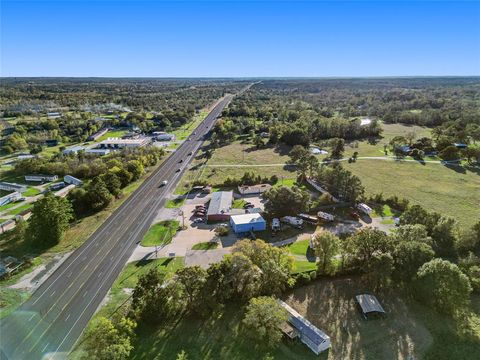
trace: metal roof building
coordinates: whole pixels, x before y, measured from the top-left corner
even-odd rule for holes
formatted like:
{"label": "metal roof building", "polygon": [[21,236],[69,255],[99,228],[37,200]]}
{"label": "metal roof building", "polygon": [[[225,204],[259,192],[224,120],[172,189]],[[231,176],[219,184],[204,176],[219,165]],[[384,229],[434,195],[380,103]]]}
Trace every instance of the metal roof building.
{"label": "metal roof building", "polygon": [[258,213],[250,213],[252,214],[232,215],[230,218],[230,223],[235,233],[244,233],[252,231],[261,231],[266,230],[266,222],[264,218]]}
{"label": "metal roof building", "polygon": [[279,304],[286,309],[289,314],[289,322],[298,332],[301,341],[311,349],[317,355],[322,352],[330,348],[331,344],[330,337],[307,320],[286,303],[278,299]]}
{"label": "metal roof building", "polygon": [[374,295],[366,294],[361,294],[356,296],[356,300],[360,307],[364,315],[366,316],[373,313],[380,314],[385,314],[386,312],[385,311],[378,300]]}
{"label": "metal roof building", "polygon": [[233,200],[233,191],[221,191],[212,193],[211,199],[208,207],[207,216],[207,221],[226,221],[230,219],[231,212],[232,208],[231,208]]}

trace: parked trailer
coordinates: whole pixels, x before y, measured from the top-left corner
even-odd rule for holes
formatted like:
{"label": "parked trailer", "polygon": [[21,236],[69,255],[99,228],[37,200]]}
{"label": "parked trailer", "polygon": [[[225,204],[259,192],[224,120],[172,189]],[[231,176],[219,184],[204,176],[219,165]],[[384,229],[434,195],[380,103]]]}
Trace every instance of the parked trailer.
{"label": "parked trailer", "polygon": [[292,226],[299,228],[303,227],[303,219],[297,217],[291,216],[286,216],[281,218],[281,221]]}
{"label": "parked trailer", "polygon": [[311,224],[316,225],[318,222],[318,218],[314,216],[301,213],[303,214],[298,214],[298,217],[302,219],[304,221]]}
{"label": "parked trailer", "polygon": [[356,207],[357,209],[361,211],[367,215],[371,214],[373,210],[367,205],[363,203],[359,203]]}
{"label": "parked trailer", "polygon": [[317,213],[317,217],[321,220],[331,222],[335,220],[335,219],[334,215],[324,212],[320,211]]}

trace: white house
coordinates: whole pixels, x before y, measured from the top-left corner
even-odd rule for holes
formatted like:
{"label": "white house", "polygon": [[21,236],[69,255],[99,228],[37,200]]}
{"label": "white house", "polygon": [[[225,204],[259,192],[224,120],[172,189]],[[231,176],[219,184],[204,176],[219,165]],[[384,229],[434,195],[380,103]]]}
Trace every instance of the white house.
{"label": "white house", "polygon": [[5,182],[0,182],[0,190],[9,191],[13,191],[21,193],[25,192],[27,190],[27,186],[21,184]]}
{"label": "white house", "polygon": [[145,137],[141,137],[136,139],[126,139],[118,138],[112,137],[114,138],[109,138],[99,143],[100,148],[107,149],[112,149],[133,148],[142,147],[147,145],[150,143],[150,139]]}
{"label": "white house", "polygon": [[174,141],[176,137],[175,136],[174,134],[170,134],[165,132],[153,132],[152,134],[158,142],[159,141]]}
{"label": "white house", "polygon": [[2,197],[0,197],[0,206],[6,205],[6,204],[17,201],[21,199],[21,194],[18,192],[10,192],[12,193],[7,194]]}
{"label": "white house", "polygon": [[286,303],[278,299],[279,304],[287,311],[289,316],[288,321],[297,332],[299,337],[301,341],[311,349],[317,355],[324,351],[328,350],[331,345],[330,337],[311,323]]}
{"label": "white house", "polygon": [[25,181],[34,182],[50,182],[58,180],[58,176],[56,175],[51,175],[37,174],[35,175],[25,175]]}
{"label": "white house", "polygon": [[75,146],[68,148],[64,150],[63,151],[62,153],[66,155],[71,154],[76,154],[81,151],[85,151],[85,147],[81,146]]}

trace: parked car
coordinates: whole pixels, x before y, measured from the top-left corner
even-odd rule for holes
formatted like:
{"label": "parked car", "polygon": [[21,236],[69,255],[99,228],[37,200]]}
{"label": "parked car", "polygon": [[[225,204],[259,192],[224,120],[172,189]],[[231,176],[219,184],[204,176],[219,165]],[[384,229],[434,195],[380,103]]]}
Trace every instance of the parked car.
{"label": "parked car", "polygon": [[204,219],[202,218],[195,218],[193,221],[194,224],[203,223],[204,221]]}
{"label": "parked car", "polygon": [[353,219],[358,220],[360,217],[361,216],[357,213],[359,212],[353,211],[352,212],[351,210],[350,215]]}

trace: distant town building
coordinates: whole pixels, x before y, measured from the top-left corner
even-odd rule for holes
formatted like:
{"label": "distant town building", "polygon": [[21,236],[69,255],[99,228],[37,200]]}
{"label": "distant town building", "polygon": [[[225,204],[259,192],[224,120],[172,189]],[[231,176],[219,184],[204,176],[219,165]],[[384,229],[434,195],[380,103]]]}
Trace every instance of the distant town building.
{"label": "distant town building", "polygon": [[89,141],[94,141],[96,140],[107,133],[109,130],[108,128],[104,128],[91,135],[86,139]]}
{"label": "distant town building", "polygon": [[150,139],[145,137],[140,137],[142,138],[134,139],[109,138],[100,143],[98,147],[105,149],[112,149],[133,148],[142,147],[147,145],[150,143]]}
{"label": "distant town building", "polygon": [[109,154],[111,150],[107,149],[91,148],[93,149],[87,149],[85,150],[85,154],[93,155],[102,156]]}
{"label": "distant town building", "polygon": [[47,112],[47,117],[51,119],[53,119],[61,117],[63,115],[59,112]]}
{"label": "distant town building", "polygon": [[26,186],[22,184],[13,183],[5,182],[0,182],[0,190],[9,191],[15,191],[21,193],[25,192],[27,190],[27,186]]}
{"label": "distant town building", "polygon": [[65,175],[63,179],[65,183],[70,184],[72,184],[76,186],[81,186],[83,183],[83,181],[77,178],[70,175]]}
{"label": "distant town building", "polygon": [[35,158],[35,156],[30,154],[21,154],[17,156],[17,160],[26,160],[28,159]]}
{"label": "distant town building", "polygon": [[83,146],[74,146],[69,148],[68,148],[62,151],[63,154],[67,155],[72,154],[76,154],[81,151],[85,151],[85,147]]}
{"label": "distant town building", "polygon": [[157,141],[174,141],[176,137],[175,136],[174,134],[170,134],[165,132],[153,132],[152,134]]}
{"label": "distant town building", "polygon": [[58,176],[56,175],[51,175],[37,174],[35,175],[25,175],[25,181],[34,182],[50,182],[58,180]]}

